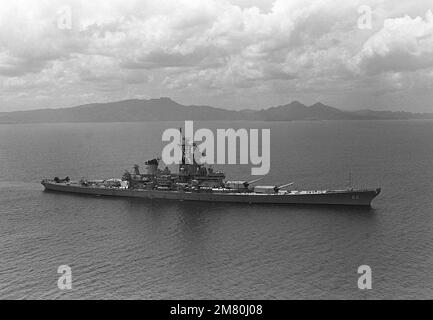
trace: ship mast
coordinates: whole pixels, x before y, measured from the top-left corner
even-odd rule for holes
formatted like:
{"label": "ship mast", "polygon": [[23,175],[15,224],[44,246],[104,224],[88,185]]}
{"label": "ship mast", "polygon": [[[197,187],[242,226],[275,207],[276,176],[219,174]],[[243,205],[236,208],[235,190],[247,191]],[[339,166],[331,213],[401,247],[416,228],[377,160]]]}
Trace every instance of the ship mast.
{"label": "ship mast", "polygon": [[348,189],[353,189],[352,182],[352,172],[350,169],[349,173],[348,184]]}
{"label": "ship mast", "polygon": [[185,157],[186,148],[185,141],[185,137],[182,132],[182,128],[180,128],[181,138],[182,154],[182,165],[185,165],[186,164]]}

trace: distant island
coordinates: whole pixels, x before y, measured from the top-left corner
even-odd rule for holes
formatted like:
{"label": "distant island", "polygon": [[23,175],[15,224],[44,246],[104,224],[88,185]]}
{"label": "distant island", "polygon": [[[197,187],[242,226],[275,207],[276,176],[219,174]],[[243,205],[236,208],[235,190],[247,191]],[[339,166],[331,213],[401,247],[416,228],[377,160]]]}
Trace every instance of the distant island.
{"label": "distant island", "polygon": [[178,103],[169,98],[161,98],[157,99],[143,100],[138,99],[107,103],[99,103],[83,105],[75,107],[55,109],[45,109],[24,111],[4,112],[0,113],[0,124],[33,123],[80,122],[133,122],[156,121],[183,121],[187,120],[202,121],[220,121],[237,120],[260,121],[291,121],[302,120],[306,121],[321,120],[394,120],[417,119],[433,119],[433,113],[419,113],[365,110],[357,111],[345,111],[319,103],[309,106],[296,101],[289,104],[256,111],[252,110],[235,111],[207,106],[186,106]]}

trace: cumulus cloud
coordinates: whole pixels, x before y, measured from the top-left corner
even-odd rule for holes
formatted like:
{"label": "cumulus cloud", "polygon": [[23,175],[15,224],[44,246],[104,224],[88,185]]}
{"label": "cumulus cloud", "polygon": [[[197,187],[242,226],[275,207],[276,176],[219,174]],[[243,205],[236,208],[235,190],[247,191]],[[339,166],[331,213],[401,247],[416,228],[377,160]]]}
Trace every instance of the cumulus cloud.
{"label": "cumulus cloud", "polygon": [[[386,0],[322,0],[104,0],[81,1],[77,0],[18,0],[0,5],[0,78],[2,105],[4,109],[73,105],[84,102],[140,97],[170,96],[183,102],[242,108],[249,107],[256,108],[297,99],[309,103],[319,99],[342,108],[385,107],[382,102],[365,105],[360,93],[374,95],[404,91],[414,97],[431,77],[433,66],[433,19],[429,1],[421,0],[409,5],[404,1]],[[362,4],[372,7],[373,21],[372,29],[362,30],[357,27],[358,9]],[[64,28],[59,23],[68,18],[70,12],[71,28]],[[427,98],[417,99],[418,107],[425,110]],[[41,99],[24,98],[23,93]]]}
{"label": "cumulus cloud", "polygon": [[433,67],[433,13],[429,10],[426,14],[425,19],[419,16],[414,18],[406,16],[399,18],[385,19],[383,27],[366,41],[360,53],[355,57],[356,65],[360,72],[366,72],[371,74],[375,74],[390,71],[398,72],[405,71],[410,71]]}

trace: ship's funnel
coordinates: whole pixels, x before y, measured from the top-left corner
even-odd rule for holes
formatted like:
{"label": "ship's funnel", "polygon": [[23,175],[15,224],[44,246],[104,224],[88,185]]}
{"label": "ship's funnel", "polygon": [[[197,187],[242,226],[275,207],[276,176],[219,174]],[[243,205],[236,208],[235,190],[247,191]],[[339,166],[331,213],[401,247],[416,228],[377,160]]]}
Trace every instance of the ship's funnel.
{"label": "ship's funnel", "polygon": [[140,169],[139,165],[135,164],[134,167],[134,171],[135,175],[139,176],[140,174]]}

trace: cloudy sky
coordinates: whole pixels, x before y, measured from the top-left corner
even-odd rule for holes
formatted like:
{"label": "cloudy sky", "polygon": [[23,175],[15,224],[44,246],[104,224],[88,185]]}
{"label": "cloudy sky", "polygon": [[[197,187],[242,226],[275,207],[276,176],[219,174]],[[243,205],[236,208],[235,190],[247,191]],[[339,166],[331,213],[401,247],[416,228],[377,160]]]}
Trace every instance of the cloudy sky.
{"label": "cloudy sky", "polygon": [[[0,111],[72,106],[86,103],[167,96],[183,104],[210,105],[232,109],[259,109],[296,100],[309,104],[320,101],[349,111],[362,108],[433,112],[433,2],[429,0],[352,0],[136,0],[93,0],[87,1],[37,0],[0,0]],[[371,8],[371,25],[367,16]]]}

